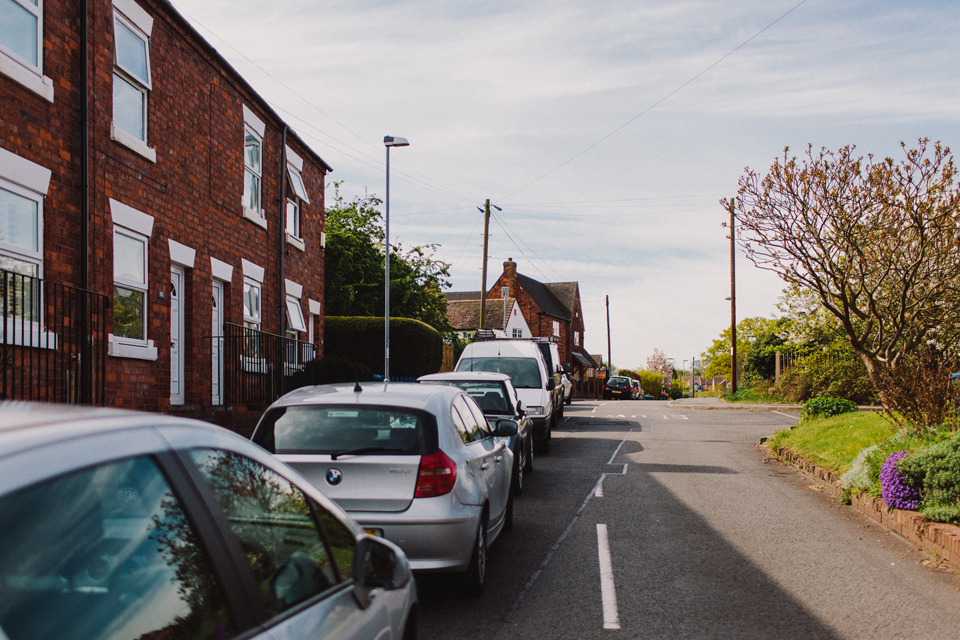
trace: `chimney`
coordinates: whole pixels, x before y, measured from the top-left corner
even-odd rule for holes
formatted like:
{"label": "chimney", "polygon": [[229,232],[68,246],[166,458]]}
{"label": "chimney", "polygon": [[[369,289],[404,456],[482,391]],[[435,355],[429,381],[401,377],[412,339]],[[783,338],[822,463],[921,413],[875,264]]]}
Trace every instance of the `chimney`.
{"label": "chimney", "polygon": [[503,267],[504,271],[503,274],[505,279],[509,279],[511,281],[515,279],[517,274],[517,267],[516,263],[511,258],[507,258],[509,259],[503,263]]}

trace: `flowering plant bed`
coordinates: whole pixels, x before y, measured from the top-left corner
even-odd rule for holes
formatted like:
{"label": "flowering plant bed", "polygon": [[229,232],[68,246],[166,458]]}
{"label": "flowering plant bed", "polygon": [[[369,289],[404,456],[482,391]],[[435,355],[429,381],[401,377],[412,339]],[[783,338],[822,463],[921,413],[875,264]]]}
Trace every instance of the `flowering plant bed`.
{"label": "flowering plant bed", "polygon": [[[852,494],[850,505],[885,527],[911,542],[922,550],[938,558],[954,570],[960,571],[960,526],[933,522],[923,517],[920,513],[910,510],[890,508],[882,499],[874,497],[863,491]],[[783,447],[769,447],[770,455],[781,461],[792,466],[825,489],[825,493],[835,496],[845,490],[841,484],[837,475],[810,462],[798,454]]]}

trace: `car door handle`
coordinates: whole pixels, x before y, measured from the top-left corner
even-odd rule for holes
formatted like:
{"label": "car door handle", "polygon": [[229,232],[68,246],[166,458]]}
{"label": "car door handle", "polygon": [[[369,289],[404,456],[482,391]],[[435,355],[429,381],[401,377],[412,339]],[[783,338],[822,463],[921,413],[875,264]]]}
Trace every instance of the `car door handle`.
{"label": "car door handle", "polygon": [[495,460],[498,464],[502,462],[503,458],[502,456],[497,456],[496,455]]}
{"label": "car door handle", "polygon": [[485,462],[481,464],[481,470],[485,470],[489,468],[489,463],[487,462]]}

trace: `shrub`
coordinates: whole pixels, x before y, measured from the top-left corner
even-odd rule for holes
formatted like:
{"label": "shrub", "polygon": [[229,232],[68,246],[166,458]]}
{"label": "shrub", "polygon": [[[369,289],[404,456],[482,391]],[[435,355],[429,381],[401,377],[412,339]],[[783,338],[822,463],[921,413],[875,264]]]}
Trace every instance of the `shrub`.
{"label": "shrub", "polygon": [[960,434],[954,434],[944,440],[932,443],[918,450],[897,465],[898,469],[908,481],[918,486],[925,505],[931,507],[939,506],[960,507]]}
{"label": "shrub", "polygon": [[800,413],[801,418],[817,416],[832,416],[857,410],[857,405],[851,401],[843,398],[825,397],[819,397],[807,401],[803,406]]}
{"label": "shrub", "polygon": [[331,357],[326,357],[305,364],[305,384],[318,385],[345,382],[362,382],[375,380],[374,375],[370,368],[362,364],[351,361],[345,358]]}
{"label": "shrub", "polygon": [[[324,330],[325,356],[340,358],[365,365],[375,373],[383,374],[384,356],[384,317],[326,316]],[[409,318],[391,317],[390,323],[391,333],[391,374],[395,376],[417,376],[437,372],[442,364],[443,352],[443,339],[438,331],[425,323]]]}
{"label": "shrub", "polygon": [[881,496],[884,502],[891,508],[912,510],[916,508],[920,501],[920,496],[916,487],[905,478],[895,464],[910,453],[906,451],[900,451],[890,455],[884,463],[880,474],[881,490]]}
{"label": "shrub", "polygon": [[848,471],[847,471],[840,476],[840,483],[844,488],[851,489],[866,490],[870,488],[873,482],[870,477],[870,468],[868,462],[868,457],[879,448],[878,445],[873,445],[862,450],[853,461]]}
{"label": "shrub", "polygon": [[947,523],[960,524],[960,506],[952,505],[932,505],[930,506],[924,506],[921,511],[921,515],[933,521]]}

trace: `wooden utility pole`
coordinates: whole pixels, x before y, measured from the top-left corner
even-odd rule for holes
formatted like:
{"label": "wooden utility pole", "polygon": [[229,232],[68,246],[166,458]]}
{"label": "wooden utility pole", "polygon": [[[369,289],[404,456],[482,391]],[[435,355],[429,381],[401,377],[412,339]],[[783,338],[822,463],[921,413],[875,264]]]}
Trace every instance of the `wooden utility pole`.
{"label": "wooden utility pole", "polygon": [[735,201],[732,197],[729,204],[730,223],[729,221],[730,237],[730,267],[731,289],[730,299],[731,301],[731,343],[732,347],[731,352],[732,356],[731,363],[731,389],[732,393],[736,393],[738,389],[736,333],[736,298],[735,275],[735,235],[734,230],[735,217],[734,213]]}
{"label": "wooden utility pole", "polygon": [[489,225],[490,213],[490,199],[486,199],[484,210],[484,231],[483,252],[482,275],[482,283],[480,305],[479,329],[484,329],[485,313],[485,303],[487,288],[487,273],[488,251]]}
{"label": "wooden utility pole", "polygon": [[607,360],[608,376],[612,375],[611,366],[611,346],[610,325],[609,302],[609,295],[607,295],[606,298],[607,332],[608,344],[608,362]]}

